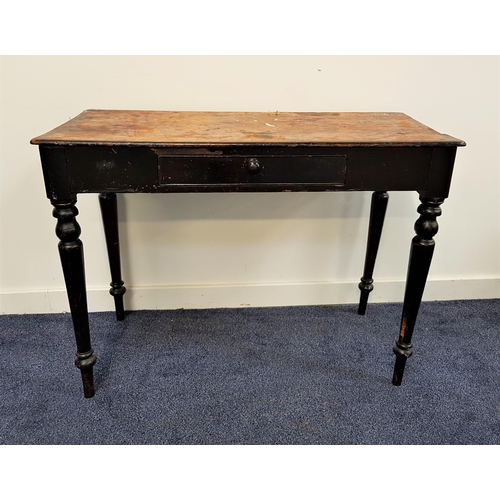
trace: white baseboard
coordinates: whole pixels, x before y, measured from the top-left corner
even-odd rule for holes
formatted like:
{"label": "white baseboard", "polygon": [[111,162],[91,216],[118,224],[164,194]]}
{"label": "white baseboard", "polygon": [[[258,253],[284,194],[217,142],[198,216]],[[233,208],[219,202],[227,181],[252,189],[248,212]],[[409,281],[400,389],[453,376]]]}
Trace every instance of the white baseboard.
{"label": "white baseboard", "polygon": [[[125,296],[125,309],[130,310],[159,309],[182,309],[257,307],[306,305],[355,304],[359,299],[358,282],[299,282],[294,283],[244,284],[190,285],[177,285],[158,287],[129,287]],[[69,311],[68,300],[64,289],[23,292],[0,292],[0,314],[60,313]],[[500,298],[500,279],[428,280],[423,301]],[[370,297],[370,303],[403,302],[404,281],[375,281],[375,288]],[[108,289],[90,288],[88,292],[88,305],[91,312],[113,310],[113,299],[109,294]]]}

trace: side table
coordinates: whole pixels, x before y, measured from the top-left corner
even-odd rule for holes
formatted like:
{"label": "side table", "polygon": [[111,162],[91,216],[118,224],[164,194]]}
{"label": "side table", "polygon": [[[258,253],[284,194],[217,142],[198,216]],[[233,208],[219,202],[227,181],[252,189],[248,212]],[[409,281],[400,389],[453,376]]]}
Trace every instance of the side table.
{"label": "side table", "polygon": [[448,196],[457,147],[466,146],[463,141],[437,132],[401,113],[277,113],[125,111],[121,110],[88,110],[55,129],[31,140],[39,147],[47,197],[52,202],[60,254],[77,344],[76,366],[81,370],[85,398],[94,396],[93,367],[97,359],[92,349],[89,328],[83,255],[76,205],[78,193],[98,193],[103,221],[111,273],[111,294],[114,298],[117,320],[124,320],[123,296],[125,288],[121,277],[116,193],[311,191],[373,191],[365,265],[359,288],[361,293],[358,314],[365,314],[369,294],[373,289],[373,272],[388,200],[388,191],[418,191],[421,203],[417,210],[420,215],[415,224],[416,235],[412,240],[399,336],[393,349],[396,359],[392,383],[400,386],[407,359],[413,354],[411,340],[435,245],[433,237],[438,231],[437,217],[442,214],[440,206]]}

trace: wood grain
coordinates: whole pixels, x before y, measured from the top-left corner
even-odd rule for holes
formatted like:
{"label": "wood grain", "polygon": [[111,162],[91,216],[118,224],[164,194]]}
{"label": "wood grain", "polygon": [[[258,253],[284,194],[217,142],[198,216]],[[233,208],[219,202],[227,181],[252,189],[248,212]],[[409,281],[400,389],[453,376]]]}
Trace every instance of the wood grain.
{"label": "wood grain", "polygon": [[271,112],[267,113],[245,112],[185,112],[106,110],[87,110],[71,120],[47,133],[32,139],[31,143],[39,145],[129,145],[133,146],[242,145],[248,144],[277,145],[378,146],[465,146],[464,142],[451,136],[439,133],[402,113],[291,113]]}

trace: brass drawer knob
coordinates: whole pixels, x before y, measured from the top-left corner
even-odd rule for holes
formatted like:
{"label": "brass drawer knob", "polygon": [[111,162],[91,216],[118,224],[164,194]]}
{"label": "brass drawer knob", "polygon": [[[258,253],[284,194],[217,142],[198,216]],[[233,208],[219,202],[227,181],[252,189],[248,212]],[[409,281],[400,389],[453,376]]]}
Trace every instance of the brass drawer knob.
{"label": "brass drawer knob", "polygon": [[262,169],[262,167],[259,161],[255,158],[251,158],[246,161],[247,170],[249,173],[254,174],[258,172]]}

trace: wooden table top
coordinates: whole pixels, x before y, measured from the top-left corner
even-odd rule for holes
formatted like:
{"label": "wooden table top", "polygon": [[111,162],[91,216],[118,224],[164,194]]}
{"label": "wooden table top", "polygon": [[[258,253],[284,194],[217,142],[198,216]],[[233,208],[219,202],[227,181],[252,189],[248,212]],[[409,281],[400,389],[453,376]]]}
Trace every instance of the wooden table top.
{"label": "wooden table top", "polygon": [[38,145],[92,145],[157,146],[258,145],[378,146],[465,146],[464,142],[451,136],[439,133],[402,113],[348,112],[337,113],[245,112],[191,112],[104,110],[87,110],[60,126],[47,133],[32,139],[31,143]]}

